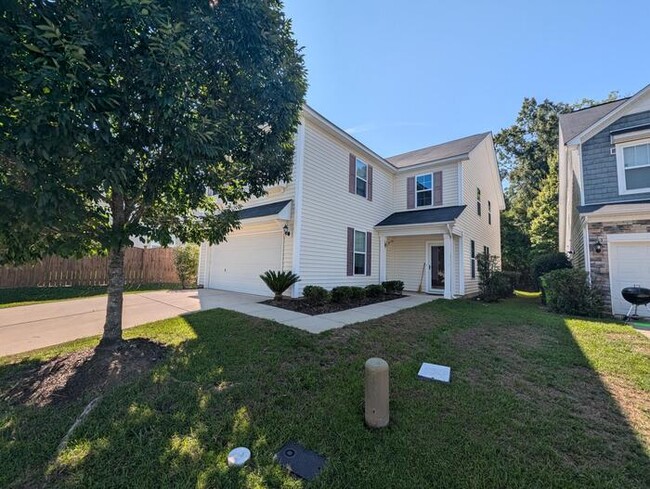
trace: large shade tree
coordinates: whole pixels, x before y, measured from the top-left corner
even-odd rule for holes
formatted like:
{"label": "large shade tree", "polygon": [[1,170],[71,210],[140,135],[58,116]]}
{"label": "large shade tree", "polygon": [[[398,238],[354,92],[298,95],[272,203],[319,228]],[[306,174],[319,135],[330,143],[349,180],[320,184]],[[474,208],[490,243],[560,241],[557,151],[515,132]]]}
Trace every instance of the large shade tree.
{"label": "large shade tree", "polygon": [[[19,263],[49,255],[74,256],[102,253],[109,254],[108,306],[102,344],[111,345],[121,341],[122,296],[124,283],[124,252],[135,235],[167,244],[175,236],[186,242],[219,242],[238,224],[233,206],[253,196],[263,195],[264,186],[290,179],[294,137],[306,88],[304,62],[278,0],[15,0],[0,13],[0,262]],[[212,189],[217,199],[206,196],[206,187]]]}

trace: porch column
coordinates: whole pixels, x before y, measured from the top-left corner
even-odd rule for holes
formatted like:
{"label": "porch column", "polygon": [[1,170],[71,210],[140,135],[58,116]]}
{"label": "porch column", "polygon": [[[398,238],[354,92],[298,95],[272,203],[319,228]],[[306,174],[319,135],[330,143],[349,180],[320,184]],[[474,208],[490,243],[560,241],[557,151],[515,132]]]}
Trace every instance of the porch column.
{"label": "porch column", "polygon": [[[443,234],[444,240],[444,263],[445,275],[444,298],[449,299],[453,299],[453,283],[455,272],[454,274],[453,257],[453,240],[451,235],[447,233]],[[452,272],[450,274],[446,271]]]}
{"label": "porch column", "polygon": [[386,281],[386,275],[387,265],[386,261],[387,251],[386,253],[387,240],[385,236],[379,233],[379,278],[380,282]]}

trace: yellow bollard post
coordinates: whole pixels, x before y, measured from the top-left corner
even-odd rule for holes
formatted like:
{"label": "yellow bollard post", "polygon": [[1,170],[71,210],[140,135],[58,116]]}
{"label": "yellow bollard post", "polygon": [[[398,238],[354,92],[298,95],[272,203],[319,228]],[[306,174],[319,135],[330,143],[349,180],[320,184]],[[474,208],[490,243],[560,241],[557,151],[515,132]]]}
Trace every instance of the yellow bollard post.
{"label": "yellow bollard post", "polygon": [[389,425],[389,366],[385,360],[378,358],[369,358],[365,364],[365,421],[368,427],[375,428],[381,428]]}

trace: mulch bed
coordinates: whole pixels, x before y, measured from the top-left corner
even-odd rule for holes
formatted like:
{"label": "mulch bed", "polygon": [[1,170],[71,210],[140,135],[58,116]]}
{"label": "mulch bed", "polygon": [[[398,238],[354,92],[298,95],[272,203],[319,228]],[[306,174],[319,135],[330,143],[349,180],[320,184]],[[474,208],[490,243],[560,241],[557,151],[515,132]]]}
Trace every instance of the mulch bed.
{"label": "mulch bed", "polygon": [[313,305],[307,302],[304,298],[288,299],[283,299],[282,301],[268,300],[260,303],[289,310],[314,316],[324,314],[338,312],[364,306],[393,300],[406,297],[406,295],[387,294],[379,297],[367,297],[361,300],[357,300],[344,303],[337,303],[331,302],[321,305]]}
{"label": "mulch bed", "polygon": [[100,395],[106,392],[109,388],[133,379],[147,372],[166,356],[167,348],[158,343],[141,338],[125,341],[111,349],[88,349],[59,356],[43,363],[25,372],[21,372],[19,380],[1,397],[14,404],[21,404],[38,407],[63,403],[76,400],[88,394]]}

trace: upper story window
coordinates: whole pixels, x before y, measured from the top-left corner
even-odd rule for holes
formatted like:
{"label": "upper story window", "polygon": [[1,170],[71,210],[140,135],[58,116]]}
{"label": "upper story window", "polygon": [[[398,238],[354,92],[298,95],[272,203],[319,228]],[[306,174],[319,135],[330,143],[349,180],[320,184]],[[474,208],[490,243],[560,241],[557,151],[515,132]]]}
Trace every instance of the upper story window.
{"label": "upper story window", "polygon": [[476,252],[475,241],[471,239],[470,244],[470,249],[471,273],[471,277],[472,279],[476,278]]}
{"label": "upper story window", "polygon": [[630,194],[635,193],[650,192],[650,139],[618,144],[616,147],[619,187],[619,194]]}
{"label": "upper story window", "polygon": [[419,207],[427,206],[431,206],[433,202],[433,176],[430,172],[429,174],[418,175],[416,178],[416,206]]}
{"label": "upper story window", "polygon": [[477,202],[477,215],[480,216],[482,215],[481,202],[481,192],[480,188],[477,188],[476,196]]}
{"label": "upper story window", "polygon": [[491,225],[492,223],[492,210],[491,201],[489,201],[487,202],[488,206],[488,224]]}
{"label": "upper story window", "polygon": [[354,275],[366,275],[366,270],[367,240],[367,236],[366,232],[360,231],[355,230],[354,235]]}
{"label": "upper story window", "polygon": [[365,198],[367,197],[368,191],[368,165],[361,160],[357,158],[356,161],[356,177],[355,182],[356,194]]}

